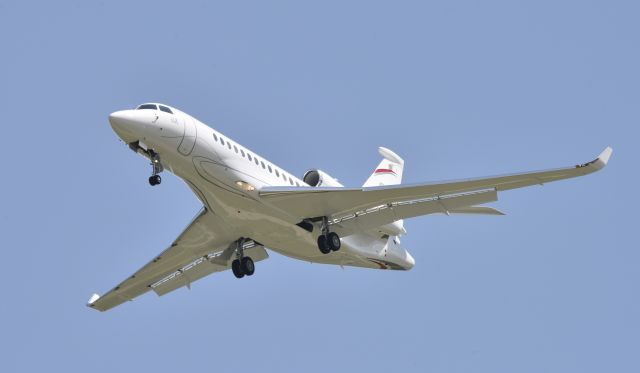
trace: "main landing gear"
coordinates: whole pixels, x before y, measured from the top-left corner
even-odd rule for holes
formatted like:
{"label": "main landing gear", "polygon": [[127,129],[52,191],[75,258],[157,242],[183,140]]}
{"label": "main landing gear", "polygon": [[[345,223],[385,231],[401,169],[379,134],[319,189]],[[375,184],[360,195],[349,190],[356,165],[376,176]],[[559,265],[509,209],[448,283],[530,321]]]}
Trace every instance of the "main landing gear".
{"label": "main landing gear", "polygon": [[149,148],[148,153],[151,161],[152,169],[152,174],[149,178],[149,184],[152,186],[159,185],[161,182],[161,177],[159,174],[163,169],[162,165],[160,162],[160,157],[156,152]]}
{"label": "main landing gear", "polygon": [[236,241],[236,258],[232,262],[232,272],[236,278],[241,278],[245,276],[249,276],[253,275],[255,270],[255,266],[252,258],[248,256],[244,256],[244,239],[242,238]]}
{"label": "main landing gear", "polygon": [[322,234],[319,236],[317,241],[319,250],[324,254],[328,254],[332,251],[337,251],[341,248],[341,243],[340,238],[337,233],[329,231],[328,219],[326,217],[322,217]]}

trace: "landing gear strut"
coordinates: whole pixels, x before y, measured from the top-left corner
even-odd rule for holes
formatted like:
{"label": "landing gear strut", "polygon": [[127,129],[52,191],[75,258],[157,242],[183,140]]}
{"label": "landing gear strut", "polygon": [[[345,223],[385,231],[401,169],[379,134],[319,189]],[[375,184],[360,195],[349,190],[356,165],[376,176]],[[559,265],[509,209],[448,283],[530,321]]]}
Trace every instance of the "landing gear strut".
{"label": "landing gear strut", "polygon": [[255,266],[252,258],[248,256],[244,256],[244,238],[240,238],[236,243],[236,258],[232,262],[232,272],[236,278],[241,278],[245,276],[252,276],[255,270]]}
{"label": "landing gear strut", "polygon": [[340,238],[337,233],[329,231],[329,226],[327,217],[322,217],[322,226],[321,228],[322,234],[319,236],[317,241],[319,250],[324,254],[328,254],[332,251],[337,251],[341,248],[341,243]]}
{"label": "landing gear strut", "polygon": [[160,161],[160,156],[153,149],[147,148],[141,146],[139,140],[128,144],[128,145],[131,150],[146,157],[150,160],[152,168],[152,174],[148,180],[151,186],[159,185],[161,182],[161,178],[159,174],[163,171],[163,167]]}
{"label": "landing gear strut", "polygon": [[152,174],[149,178],[149,184],[152,186],[159,185],[161,182],[161,177],[158,173],[162,172],[163,168],[160,162],[160,157],[156,152],[149,148],[148,153],[151,161],[152,169]]}

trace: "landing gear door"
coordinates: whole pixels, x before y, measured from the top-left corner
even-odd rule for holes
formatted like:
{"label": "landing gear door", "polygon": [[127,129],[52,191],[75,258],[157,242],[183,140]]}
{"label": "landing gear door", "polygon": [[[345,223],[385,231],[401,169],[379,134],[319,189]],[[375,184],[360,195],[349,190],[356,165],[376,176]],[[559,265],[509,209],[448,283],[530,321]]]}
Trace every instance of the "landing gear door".
{"label": "landing gear door", "polygon": [[183,138],[178,147],[179,153],[186,156],[191,154],[195,146],[197,136],[197,132],[196,125],[193,119],[189,116],[186,116],[178,120],[184,122],[184,134]]}

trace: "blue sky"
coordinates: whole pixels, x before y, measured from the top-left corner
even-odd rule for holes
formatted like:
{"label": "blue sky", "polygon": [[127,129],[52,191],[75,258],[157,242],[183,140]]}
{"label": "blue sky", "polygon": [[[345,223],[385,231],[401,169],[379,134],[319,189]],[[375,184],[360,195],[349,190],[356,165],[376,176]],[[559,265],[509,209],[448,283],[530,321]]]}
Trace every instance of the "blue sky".
{"label": "blue sky", "polygon": [[[0,98],[4,131],[1,225],[4,290],[0,310],[0,371],[186,371],[251,369],[261,371],[603,372],[638,372],[640,343],[639,258],[637,239],[638,134],[640,91],[639,6],[633,1],[257,2],[34,2],[0,1]],[[297,175],[317,166],[349,185],[361,185],[380,160],[375,148],[386,145],[406,159],[405,182],[442,180],[571,165],[593,159],[607,144],[614,147],[614,156],[604,172],[579,179],[503,193],[495,206],[508,214],[503,217],[426,216],[405,222],[409,234],[402,239],[418,263],[410,272],[390,272],[316,265],[291,260],[274,253],[249,280],[238,281],[229,273],[217,274],[162,298],[149,294],[104,314],[83,306],[93,292],[104,292],[163,250],[199,210],[199,203],[180,179],[166,175],[160,188],[147,186],[149,166],[120,143],[106,121],[109,113],[148,101],[159,101],[178,107]]]}

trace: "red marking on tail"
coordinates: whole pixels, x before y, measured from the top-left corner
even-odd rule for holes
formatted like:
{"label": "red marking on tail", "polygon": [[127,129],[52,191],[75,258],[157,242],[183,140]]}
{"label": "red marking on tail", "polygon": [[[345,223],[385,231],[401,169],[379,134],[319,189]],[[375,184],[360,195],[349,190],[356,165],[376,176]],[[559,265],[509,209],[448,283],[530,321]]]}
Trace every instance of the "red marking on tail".
{"label": "red marking on tail", "polygon": [[395,175],[396,174],[393,170],[389,169],[377,169],[373,172],[376,173],[391,173]]}

